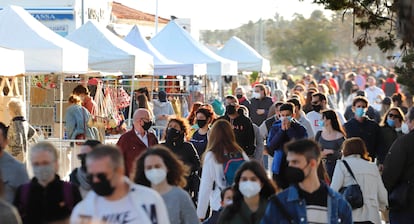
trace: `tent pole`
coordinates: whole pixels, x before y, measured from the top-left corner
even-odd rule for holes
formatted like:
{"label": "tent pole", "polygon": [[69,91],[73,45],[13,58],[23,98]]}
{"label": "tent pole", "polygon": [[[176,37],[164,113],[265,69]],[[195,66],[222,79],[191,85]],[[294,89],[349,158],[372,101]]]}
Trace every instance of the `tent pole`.
{"label": "tent pole", "polygon": [[[30,96],[30,93],[26,94],[26,80],[24,75],[22,78],[23,97],[23,99],[26,103],[26,116],[25,116],[28,121],[30,121],[30,98],[25,98],[28,96]],[[32,82],[29,82],[29,92],[30,90],[30,83]],[[31,81],[30,78],[29,76],[29,81]]]}
{"label": "tent pole", "polygon": [[135,80],[135,75],[136,74],[132,75],[131,88],[131,95],[130,100],[131,98],[130,102],[128,114],[128,125],[130,128],[131,124],[131,120],[132,110],[134,108],[132,108],[134,97],[134,91],[135,85],[134,78]]}
{"label": "tent pole", "polygon": [[59,104],[60,111],[59,116],[60,120],[59,125],[59,139],[62,140],[63,138],[63,86],[64,74],[62,73],[60,77],[60,106]]}
{"label": "tent pole", "polygon": [[151,85],[151,89],[150,92],[151,90],[150,96],[152,98],[147,100],[152,101],[153,97],[154,84],[155,74],[153,74],[152,77]]}

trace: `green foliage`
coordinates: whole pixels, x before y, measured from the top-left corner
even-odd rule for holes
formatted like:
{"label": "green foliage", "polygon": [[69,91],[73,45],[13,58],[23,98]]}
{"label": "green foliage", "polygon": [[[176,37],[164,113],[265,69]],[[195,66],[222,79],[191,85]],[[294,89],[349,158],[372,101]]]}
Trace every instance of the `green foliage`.
{"label": "green foliage", "polygon": [[259,72],[255,71],[253,72],[252,73],[249,78],[250,82],[250,83],[254,83],[257,79],[259,76]]}
{"label": "green foliage", "polygon": [[333,43],[332,32],[332,28],[329,21],[326,19],[321,11],[315,10],[308,20],[301,15],[296,15],[296,18],[291,21],[287,21],[279,17],[275,22],[275,27],[267,32],[266,38],[272,57],[273,62],[280,64],[289,64],[293,65],[304,64],[310,65],[320,63],[335,52],[335,47]]}

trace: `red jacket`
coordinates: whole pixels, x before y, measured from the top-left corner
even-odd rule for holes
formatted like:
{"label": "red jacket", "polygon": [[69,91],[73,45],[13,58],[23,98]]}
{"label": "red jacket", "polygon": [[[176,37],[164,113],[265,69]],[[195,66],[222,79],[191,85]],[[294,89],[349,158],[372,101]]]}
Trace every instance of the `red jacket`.
{"label": "red jacket", "polygon": [[[132,129],[121,136],[118,141],[117,144],[121,151],[124,159],[125,167],[125,174],[129,177],[132,171],[134,171],[135,167],[135,162],[138,157],[145,151],[147,150],[147,148],[145,144],[139,139],[134,129]],[[149,147],[158,144],[158,141],[155,135],[151,133],[147,133],[148,139],[148,143]]]}
{"label": "red jacket", "polygon": [[393,78],[387,78],[385,83],[383,83],[381,87],[382,87],[382,89],[384,92],[385,94],[386,90],[386,83],[395,83],[395,92],[393,93],[398,93],[400,92],[399,85]]}

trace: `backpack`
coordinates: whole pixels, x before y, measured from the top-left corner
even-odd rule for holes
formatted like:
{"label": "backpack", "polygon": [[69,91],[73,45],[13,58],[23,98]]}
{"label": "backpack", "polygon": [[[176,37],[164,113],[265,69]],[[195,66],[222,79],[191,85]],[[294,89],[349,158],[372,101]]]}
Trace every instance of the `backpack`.
{"label": "backpack", "polygon": [[233,185],[236,172],[241,165],[245,162],[245,158],[244,160],[242,153],[238,152],[234,152],[236,153],[230,153],[226,155],[225,154],[226,160],[227,161],[223,163],[223,167],[224,175],[226,182],[226,187],[231,186]]}
{"label": "backpack", "polygon": [[396,83],[394,82],[386,82],[385,85],[385,91],[384,91],[386,96],[392,96],[396,91]]}
{"label": "backpack", "polygon": [[[20,198],[19,213],[20,211],[22,217],[26,216],[27,214],[29,196],[31,183],[26,183],[21,186],[20,193]],[[62,182],[63,194],[63,199],[65,203],[70,210],[72,210],[74,206],[74,201],[73,197],[72,184],[71,184],[67,182]]]}

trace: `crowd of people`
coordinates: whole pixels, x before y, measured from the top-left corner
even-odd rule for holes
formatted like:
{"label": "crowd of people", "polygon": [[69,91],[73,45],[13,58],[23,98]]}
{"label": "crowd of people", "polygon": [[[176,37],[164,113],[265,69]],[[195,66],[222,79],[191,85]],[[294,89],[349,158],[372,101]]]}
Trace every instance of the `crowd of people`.
{"label": "crowd of people", "polygon": [[[396,81],[396,75],[382,68],[358,68],[353,71],[334,65],[331,69],[317,70],[312,74],[306,74],[299,80],[293,81],[291,75],[284,75],[275,90],[262,83],[254,84],[251,95],[241,87],[236,88],[233,95],[226,96],[222,102],[226,112],[221,115],[219,106],[201,102],[193,102],[187,117],[176,116],[166,92],[159,90],[158,99],[153,100],[144,92],[137,94],[132,119],[132,128],[120,136],[116,145],[103,145],[95,135],[100,134],[86,125],[93,112],[94,105],[86,88],[78,87],[69,100],[71,104],[66,115],[66,128],[70,139],[84,139],[77,157],[81,165],[70,173],[70,182],[65,182],[58,174],[58,152],[55,146],[46,142],[28,143],[32,134],[21,110],[12,110],[13,120],[9,127],[0,122],[0,196],[0,223],[107,223],[192,224],[199,223],[212,224],[325,223],[411,223],[414,218],[414,191],[411,183],[414,177],[414,151],[410,149],[414,136],[414,116],[413,99]],[[362,202],[357,207],[348,196],[345,189],[357,185]],[[34,175],[30,181],[24,163],[29,163]],[[154,124],[165,128],[153,130]]]}

